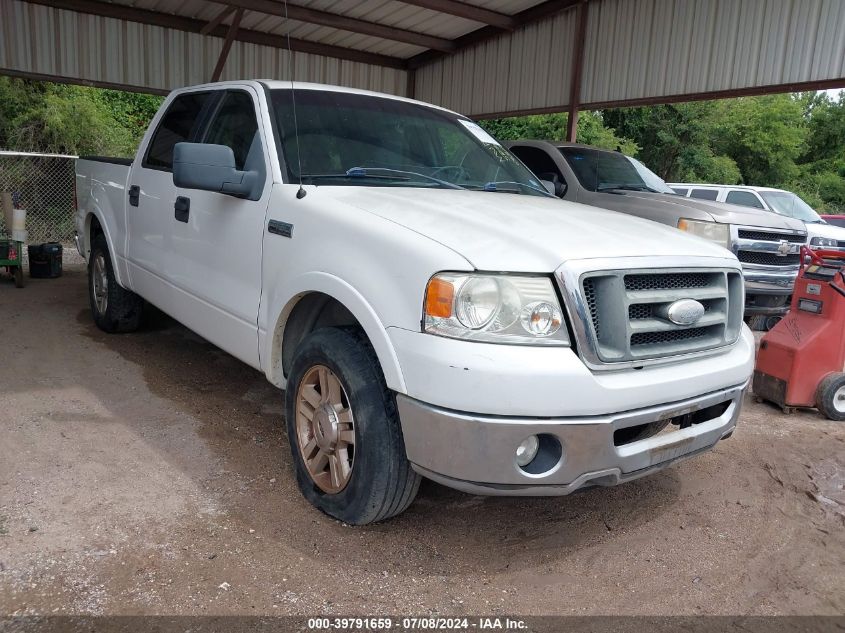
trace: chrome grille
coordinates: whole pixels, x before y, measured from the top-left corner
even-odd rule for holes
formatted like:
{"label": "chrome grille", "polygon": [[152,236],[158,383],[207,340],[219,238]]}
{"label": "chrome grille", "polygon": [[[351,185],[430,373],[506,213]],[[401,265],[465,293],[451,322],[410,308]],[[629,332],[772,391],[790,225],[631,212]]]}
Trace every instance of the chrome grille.
{"label": "chrome grille", "polygon": [[807,243],[807,237],[805,233],[781,231],[768,231],[753,227],[735,227],[735,237],[732,241],[732,247],[737,257],[743,264],[753,266],[763,266],[777,271],[792,270],[797,270],[800,260],[799,248],[801,244]]}
{"label": "chrome grille", "polygon": [[707,274],[701,273],[666,273],[668,274],[634,275],[625,275],[624,280],[626,290],[648,290],[682,288],[698,288],[707,286],[709,282],[709,278]]}
{"label": "chrome grille", "polygon": [[596,298],[594,284],[590,279],[586,279],[583,284],[584,295],[589,309],[594,330],[598,337],[600,334],[600,326],[597,313]]}
{"label": "chrome grille", "polygon": [[758,241],[777,241],[784,240],[795,243],[805,243],[806,237],[800,234],[786,233],[777,233],[742,229],[738,229],[738,237],[742,239],[746,239]]}
{"label": "chrome grille", "polygon": [[741,262],[760,265],[779,266],[797,266],[800,262],[800,254],[793,254],[782,256],[775,253],[748,251],[741,250],[738,254],[738,258]]}
{"label": "chrome grille", "polygon": [[656,344],[705,337],[709,332],[709,328],[693,328],[684,330],[653,332],[640,332],[634,333],[631,337],[631,346],[634,347],[644,345]]}
{"label": "chrome grille", "polygon": [[[591,327],[586,328],[589,346],[600,363],[610,363],[654,359],[698,352],[730,344],[740,335],[743,307],[743,286],[741,274],[737,269],[699,269],[690,270],[615,270],[587,272],[581,276],[580,289]],[[686,326],[673,323],[667,316],[668,307],[681,299],[692,299],[702,304],[705,313],[695,323]]]}

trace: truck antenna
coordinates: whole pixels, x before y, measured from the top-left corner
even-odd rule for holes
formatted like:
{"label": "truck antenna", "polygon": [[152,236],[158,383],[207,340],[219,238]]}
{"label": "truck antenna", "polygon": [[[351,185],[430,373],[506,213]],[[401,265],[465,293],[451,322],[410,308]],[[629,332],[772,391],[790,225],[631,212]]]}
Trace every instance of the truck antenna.
{"label": "truck antenna", "polygon": [[294,74],[294,68],[290,34],[290,28],[288,16],[288,5],[287,0],[284,0],[285,20],[287,27],[286,38],[287,36],[288,60],[288,68],[291,87],[292,108],[293,112],[295,141],[296,143],[298,169],[299,185],[296,195],[297,200],[305,197],[307,193],[302,184],[302,175],[301,156],[299,139],[295,97]]}

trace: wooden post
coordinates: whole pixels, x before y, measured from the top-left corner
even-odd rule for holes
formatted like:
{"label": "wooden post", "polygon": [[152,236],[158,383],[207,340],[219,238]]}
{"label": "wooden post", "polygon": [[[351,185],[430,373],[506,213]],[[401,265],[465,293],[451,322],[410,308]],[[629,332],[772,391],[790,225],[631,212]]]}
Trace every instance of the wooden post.
{"label": "wooden post", "polygon": [[580,105],[580,95],[584,56],[587,21],[588,17],[588,0],[584,0],[577,7],[576,22],[576,36],[573,47],[571,73],[570,94],[567,127],[567,141],[576,143],[577,137],[578,110]]}

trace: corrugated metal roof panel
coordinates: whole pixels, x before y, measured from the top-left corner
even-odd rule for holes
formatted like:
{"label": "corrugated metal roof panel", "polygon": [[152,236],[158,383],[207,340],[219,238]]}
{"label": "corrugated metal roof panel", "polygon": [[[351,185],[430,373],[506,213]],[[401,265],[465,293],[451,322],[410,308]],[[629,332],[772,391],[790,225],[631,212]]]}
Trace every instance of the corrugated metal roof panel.
{"label": "corrugated metal roof panel", "polygon": [[520,29],[509,35],[500,36],[418,69],[416,73],[416,98],[438,104],[460,112],[486,114],[535,108],[537,103],[567,103],[571,72],[571,43],[575,34],[575,12],[568,11]]}
{"label": "corrugated metal roof panel", "polygon": [[581,102],[598,103],[841,78],[845,75],[845,4],[840,0],[756,0],[743,2],[718,0],[603,0],[590,4],[588,34]]}
{"label": "corrugated metal roof panel", "polygon": [[[165,90],[207,82],[219,56],[223,40],[180,31],[68,11],[12,0],[0,0],[0,13],[4,18],[0,23],[0,67],[17,71],[94,82],[105,82],[158,90]],[[404,71],[302,53],[293,53],[294,79],[302,81],[335,84],[401,95],[405,93],[407,77]],[[223,73],[222,79],[250,79],[254,78],[285,79],[289,77],[287,51],[235,41]]]}
{"label": "corrugated metal roof panel", "polygon": [[[589,8],[580,102],[594,104],[844,78],[845,74],[845,1],[835,0],[591,0]],[[471,114],[483,114],[567,107],[576,11],[567,11],[432,63],[418,70],[415,97]]]}

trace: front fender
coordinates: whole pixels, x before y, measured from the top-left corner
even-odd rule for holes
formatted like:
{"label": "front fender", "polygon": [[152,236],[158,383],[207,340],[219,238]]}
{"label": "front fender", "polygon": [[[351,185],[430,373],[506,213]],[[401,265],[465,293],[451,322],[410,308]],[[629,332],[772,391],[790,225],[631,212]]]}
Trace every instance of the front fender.
{"label": "front fender", "polygon": [[302,297],[313,292],[323,293],[335,299],[348,309],[360,324],[370,341],[378,358],[388,387],[399,393],[406,393],[406,388],[399,361],[384,325],[369,302],[348,282],[332,274],[324,272],[308,272],[293,279],[276,293],[274,305],[269,306],[268,313],[274,317],[269,321],[273,329],[259,330],[259,347],[262,367],[271,383],[283,388],[287,382],[282,367],[282,338],[287,320],[295,306]]}

